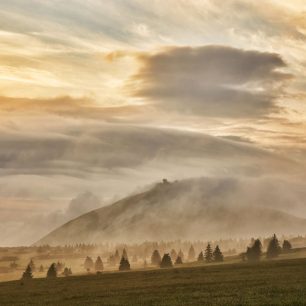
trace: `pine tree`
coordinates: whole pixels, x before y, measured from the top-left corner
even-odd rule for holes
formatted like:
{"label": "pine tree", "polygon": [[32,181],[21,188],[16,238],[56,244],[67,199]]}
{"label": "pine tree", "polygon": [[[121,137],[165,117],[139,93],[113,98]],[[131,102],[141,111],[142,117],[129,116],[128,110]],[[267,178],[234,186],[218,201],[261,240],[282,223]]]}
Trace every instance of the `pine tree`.
{"label": "pine tree", "polygon": [[182,258],[179,256],[178,256],[175,262],[175,265],[178,265],[183,264]]}
{"label": "pine tree", "polygon": [[199,262],[203,262],[205,258],[204,259],[204,255],[202,251],[201,251],[198,256],[197,262],[198,261]]}
{"label": "pine tree", "polygon": [[181,249],[178,254],[178,257],[181,257],[181,260],[184,261],[184,254]]}
{"label": "pine tree", "polygon": [[267,256],[268,259],[276,258],[281,253],[281,249],[279,243],[279,242],[275,234],[274,234],[272,238],[269,243],[266,256]]}
{"label": "pine tree", "polygon": [[22,279],[31,279],[33,278],[31,265],[29,264],[26,269],[22,276]]}
{"label": "pine tree", "polygon": [[262,253],[262,245],[260,240],[258,239],[256,239],[251,247],[248,247],[246,253],[246,257],[248,261],[253,262],[259,261]]}
{"label": "pine tree", "polygon": [[215,262],[222,262],[224,258],[222,253],[218,245],[217,245],[213,253],[213,258]]}
{"label": "pine tree", "polygon": [[195,250],[193,246],[194,245],[191,245],[188,253],[188,260],[190,261],[194,261],[195,259]]}
{"label": "pine tree", "polygon": [[208,243],[208,244],[205,251],[205,258],[206,262],[211,262],[213,259],[213,254],[212,249],[210,243]]}
{"label": "pine tree", "polygon": [[169,254],[164,254],[164,255],[160,264],[160,268],[169,268],[173,267],[173,264],[171,258]]}
{"label": "pine tree", "polygon": [[122,256],[119,267],[119,271],[126,271],[130,270],[130,264],[128,260],[129,259],[127,259],[123,256]]}
{"label": "pine tree", "polygon": [[151,261],[152,265],[156,265],[159,266],[161,262],[162,259],[161,258],[160,254],[158,250],[154,250],[154,251],[151,257]]}
{"label": "pine tree", "polygon": [[128,255],[126,249],[124,248],[122,253],[122,257],[124,257],[127,261],[128,259]]}
{"label": "pine tree", "polygon": [[98,271],[103,271],[104,268],[102,260],[100,256],[98,256],[95,263],[95,270]]}
{"label": "pine tree", "polygon": [[56,278],[57,276],[56,264],[54,263],[52,263],[47,272],[47,278]]}
{"label": "pine tree", "polygon": [[284,252],[288,252],[292,249],[292,245],[291,244],[288,240],[284,240],[283,243],[282,248]]}
{"label": "pine tree", "polygon": [[84,263],[84,268],[88,271],[89,271],[94,267],[94,263],[91,257],[87,256]]}

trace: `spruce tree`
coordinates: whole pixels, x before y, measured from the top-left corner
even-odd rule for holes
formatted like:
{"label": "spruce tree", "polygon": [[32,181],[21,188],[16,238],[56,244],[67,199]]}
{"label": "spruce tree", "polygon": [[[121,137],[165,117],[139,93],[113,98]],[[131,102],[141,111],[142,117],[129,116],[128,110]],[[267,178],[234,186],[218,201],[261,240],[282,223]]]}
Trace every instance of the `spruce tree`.
{"label": "spruce tree", "polygon": [[123,256],[122,256],[119,266],[119,271],[126,271],[130,270],[130,264],[128,260],[129,259],[127,259]]}
{"label": "spruce tree", "polygon": [[194,245],[191,245],[188,253],[188,260],[190,261],[194,261],[195,259],[195,250],[193,246]]}
{"label": "spruce tree", "polygon": [[203,262],[205,258],[204,259],[204,255],[202,251],[201,251],[198,256],[197,261],[199,262]]}
{"label": "spruce tree", "polygon": [[178,257],[181,257],[181,260],[184,261],[184,254],[181,249],[178,254]]}
{"label": "spruce tree", "polygon": [[210,243],[208,243],[208,244],[205,251],[205,258],[206,262],[211,262],[213,259],[213,254],[212,249]]}
{"label": "spruce tree", "polygon": [[281,249],[279,243],[279,242],[275,234],[274,234],[272,238],[269,243],[267,250],[267,254],[266,255],[268,259],[276,258],[281,253]]}
{"label": "spruce tree", "polygon": [[104,268],[102,260],[100,256],[98,256],[95,263],[95,270],[98,271],[103,271]]}
{"label": "spruce tree", "polygon": [[122,257],[123,257],[128,260],[128,255],[126,249],[124,248],[122,253]]}
{"label": "spruce tree", "polygon": [[160,264],[160,268],[169,268],[173,267],[173,264],[171,258],[169,254],[164,254],[164,255]]}
{"label": "spruce tree", "polygon": [[29,264],[26,269],[22,276],[22,279],[32,279],[33,277],[31,265]]}
{"label": "spruce tree", "polygon": [[91,257],[87,256],[84,263],[84,268],[88,271],[89,271],[94,267],[94,263]]}
{"label": "spruce tree", "polygon": [[47,272],[47,278],[56,278],[57,276],[56,264],[54,263],[52,263]]}
{"label": "spruce tree", "polygon": [[217,245],[213,253],[213,260],[216,262],[222,262],[224,258],[222,253],[218,245]]}
{"label": "spruce tree", "polygon": [[152,252],[151,261],[152,265],[156,265],[159,266],[161,262],[162,259],[161,258],[160,254],[158,250],[154,250],[153,254]]}
{"label": "spruce tree", "polygon": [[284,252],[288,252],[292,249],[292,245],[291,244],[288,240],[284,240],[283,243],[282,248]]}
{"label": "spruce tree", "polygon": [[247,248],[246,255],[247,260],[251,262],[255,262],[259,261],[262,253],[262,245],[260,240],[259,239],[255,239],[254,242],[252,246]]}
{"label": "spruce tree", "polygon": [[175,265],[178,265],[183,264],[182,258],[179,256],[178,256],[175,262]]}

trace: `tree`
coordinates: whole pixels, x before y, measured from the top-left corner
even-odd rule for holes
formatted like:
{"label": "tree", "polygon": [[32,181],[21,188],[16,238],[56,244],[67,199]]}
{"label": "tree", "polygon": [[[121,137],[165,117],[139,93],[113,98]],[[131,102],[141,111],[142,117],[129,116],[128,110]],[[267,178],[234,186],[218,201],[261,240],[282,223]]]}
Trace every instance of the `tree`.
{"label": "tree", "polygon": [[175,261],[178,255],[176,251],[173,249],[172,249],[170,253],[170,258],[171,256],[172,261]]}
{"label": "tree", "polygon": [[205,251],[205,258],[206,262],[211,262],[213,259],[213,254],[212,249],[210,243],[208,243],[208,244]]}
{"label": "tree", "polygon": [[256,239],[251,247],[248,247],[246,253],[246,257],[248,261],[253,262],[259,261],[262,253],[262,245],[260,240],[258,239]]}
{"label": "tree", "polygon": [[169,254],[164,254],[163,258],[162,259],[160,264],[160,268],[169,268],[173,267],[173,264],[171,258]]}
{"label": "tree", "polygon": [[124,248],[122,253],[122,257],[123,257],[128,260],[128,255],[126,249]]}
{"label": "tree", "polygon": [[203,262],[204,260],[204,255],[202,251],[201,251],[198,256],[197,262],[198,261],[199,262]]}
{"label": "tree", "polygon": [[104,268],[102,260],[100,256],[98,256],[95,263],[95,270],[98,271],[103,271]]}
{"label": "tree", "polygon": [[175,262],[175,265],[178,265],[183,264],[182,258],[179,256],[178,256]]}
{"label": "tree", "polygon": [[284,252],[287,252],[291,250],[292,249],[292,245],[291,244],[288,240],[284,240],[283,243],[282,248]]}
{"label": "tree", "polygon": [[159,266],[161,262],[162,259],[161,258],[160,254],[158,250],[154,250],[153,254],[152,252],[151,261],[152,265],[156,265]]}
{"label": "tree", "polygon": [[57,276],[56,264],[54,263],[52,263],[47,272],[47,278],[56,278]]}
{"label": "tree", "polygon": [[281,253],[281,249],[279,243],[279,242],[275,234],[274,234],[272,238],[269,243],[267,250],[267,254],[266,255],[268,259],[276,258]]}
{"label": "tree", "polygon": [[182,262],[184,259],[184,254],[181,249],[178,254],[178,257],[181,257]]}
{"label": "tree", "polygon": [[217,245],[213,253],[213,260],[216,262],[222,262],[224,259],[223,255],[218,245]]}
{"label": "tree", "polygon": [[26,269],[22,276],[22,279],[31,279],[33,278],[31,265],[29,264]]}
{"label": "tree", "polygon": [[29,264],[33,273],[34,272],[36,271],[36,267],[34,262],[33,259],[31,259]]}
{"label": "tree", "polygon": [[119,271],[126,271],[130,270],[130,264],[128,260],[129,259],[127,259],[123,256],[122,256],[119,267]]}
{"label": "tree", "polygon": [[44,272],[44,268],[43,265],[40,265],[39,272],[42,273]]}
{"label": "tree", "polygon": [[87,256],[84,263],[84,268],[88,271],[89,271],[94,267],[94,263],[91,257]]}
{"label": "tree", "polygon": [[116,249],[115,254],[113,257],[114,261],[114,264],[116,264],[120,262],[120,257],[118,249],[117,251]]}
{"label": "tree", "polygon": [[68,277],[70,274],[70,272],[68,268],[66,266],[62,274],[66,277]]}
{"label": "tree", "polygon": [[190,261],[194,261],[195,259],[195,250],[193,246],[194,245],[191,245],[188,253],[188,260]]}

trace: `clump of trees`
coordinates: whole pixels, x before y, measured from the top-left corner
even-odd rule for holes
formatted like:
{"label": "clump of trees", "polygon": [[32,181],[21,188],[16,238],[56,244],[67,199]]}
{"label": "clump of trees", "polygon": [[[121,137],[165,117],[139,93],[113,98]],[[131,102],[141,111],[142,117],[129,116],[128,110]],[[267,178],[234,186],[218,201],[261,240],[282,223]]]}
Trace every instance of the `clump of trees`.
{"label": "clump of trees", "polygon": [[162,259],[160,264],[160,268],[169,268],[173,267],[173,265],[170,255],[167,253],[166,255],[165,253]]}
{"label": "clump of trees", "polygon": [[128,259],[127,259],[123,256],[122,256],[119,266],[119,271],[126,271],[130,270],[130,264]]}
{"label": "clump of trees", "polygon": [[70,276],[71,274],[72,276],[72,272],[71,268],[68,268],[66,266],[62,274],[63,275],[66,277]]}
{"label": "clump of trees", "polygon": [[57,273],[56,264],[54,263],[52,263],[49,268],[47,272],[47,278],[55,278],[57,277]]}
{"label": "clump of trees", "polygon": [[282,249],[284,252],[288,252],[292,249],[292,245],[291,244],[288,240],[284,240],[283,242]]}
{"label": "clump of trees", "polygon": [[158,265],[160,265],[162,260],[161,257],[161,256],[158,250],[154,250],[151,257],[151,261],[152,265],[160,266]]}
{"label": "clump of trees", "polygon": [[245,256],[246,254],[246,259],[250,262],[255,262],[259,261],[262,254],[262,244],[260,240],[258,239],[256,239],[253,244],[252,246],[248,247]]}
{"label": "clump of trees", "polygon": [[175,262],[175,265],[179,265],[183,264],[183,261],[181,257],[179,256],[178,256]]}

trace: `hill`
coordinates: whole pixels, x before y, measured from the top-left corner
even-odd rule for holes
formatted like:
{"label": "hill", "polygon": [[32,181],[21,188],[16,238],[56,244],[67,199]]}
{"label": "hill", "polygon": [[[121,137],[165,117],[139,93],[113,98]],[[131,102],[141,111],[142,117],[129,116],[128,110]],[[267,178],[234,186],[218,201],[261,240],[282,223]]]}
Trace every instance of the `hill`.
{"label": "hill", "polygon": [[123,199],[111,205],[92,211],[65,224],[38,241],[37,245],[47,244],[54,245],[87,242],[96,243],[109,241],[116,242],[134,242],[148,240],[200,239],[206,240],[222,238],[251,237],[263,235],[269,235],[274,232],[280,234],[305,234],[306,220],[287,213],[292,207],[291,199],[286,188],[281,188],[283,182],[273,179],[268,185],[267,180],[228,178],[201,178],[170,183],[166,181],[158,184],[149,190]]}

